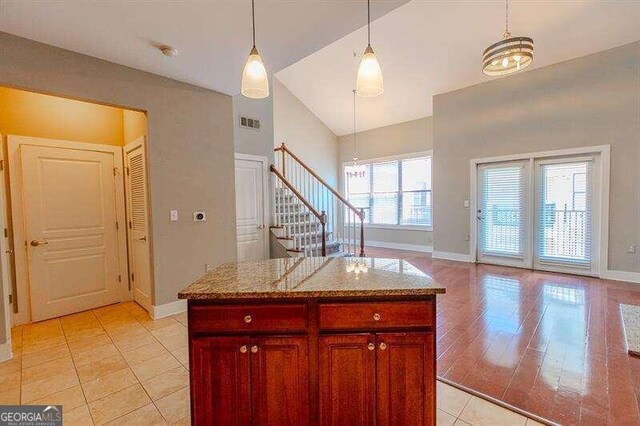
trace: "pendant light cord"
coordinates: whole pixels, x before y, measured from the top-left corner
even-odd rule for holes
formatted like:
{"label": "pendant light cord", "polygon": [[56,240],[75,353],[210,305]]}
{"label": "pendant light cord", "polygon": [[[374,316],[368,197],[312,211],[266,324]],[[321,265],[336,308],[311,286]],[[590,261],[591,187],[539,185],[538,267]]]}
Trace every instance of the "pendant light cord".
{"label": "pendant light cord", "polygon": [[368,44],[370,47],[370,33],[371,35],[370,28],[370,21],[371,23],[370,16],[370,0],[367,0],[367,7],[368,13],[367,15],[368,25],[367,29],[368,33]]}
{"label": "pendant light cord", "polygon": [[354,143],[354,155],[353,153],[354,164],[354,166],[357,158],[357,142],[356,121],[356,91],[355,89],[351,92],[353,92],[353,121]]}
{"label": "pendant light cord", "polygon": [[255,7],[254,0],[252,0],[252,36],[253,46],[255,49]]}
{"label": "pendant light cord", "polygon": [[505,0],[506,5],[505,10],[505,38],[510,36],[509,25],[509,0]]}

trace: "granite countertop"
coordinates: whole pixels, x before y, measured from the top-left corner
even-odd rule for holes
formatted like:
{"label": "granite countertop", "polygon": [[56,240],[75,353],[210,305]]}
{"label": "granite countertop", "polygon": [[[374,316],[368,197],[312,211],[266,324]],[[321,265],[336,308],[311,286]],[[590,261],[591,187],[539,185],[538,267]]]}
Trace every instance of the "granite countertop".
{"label": "granite countertop", "polygon": [[396,296],[409,296],[432,295],[446,292],[444,287],[405,260],[376,258],[312,257],[308,258],[300,257],[225,264],[219,266],[178,293],[180,299],[201,299],[286,298]]}

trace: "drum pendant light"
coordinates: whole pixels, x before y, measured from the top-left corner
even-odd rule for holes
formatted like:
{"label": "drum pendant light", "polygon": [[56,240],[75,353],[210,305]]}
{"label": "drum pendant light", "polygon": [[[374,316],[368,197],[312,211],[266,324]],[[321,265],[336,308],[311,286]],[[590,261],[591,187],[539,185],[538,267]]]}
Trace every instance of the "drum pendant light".
{"label": "drum pendant light", "polygon": [[509,0],[506,0],[506,27],[502,40],[488,47],[483,53],[482,66],[482,70],[485,75],[492,76],[506,75],[517,72],[529,66],[533,60],[534,43],[532,38],[528,37],[512,37],[509,28]]}
{"label": "drum pendant light", "polygon": [[359,66],[357,77],[356,91],[358,96],[365,97],[374,97],[383,94],[383,84],[382,69],[372,48],[370,42],[370,0],[367,0],[368,20],[367,28],[368,40],[368,45],[365,51]]}
{"label": "drum pendant light", "polygon": [[241,92],[245,97],[255,99],[261,99],[269,96],[269,83],[266,69],[255,45],[255,13],[254,0],[252,0],[252,35],[253,45],[243,71],[241,81]]}

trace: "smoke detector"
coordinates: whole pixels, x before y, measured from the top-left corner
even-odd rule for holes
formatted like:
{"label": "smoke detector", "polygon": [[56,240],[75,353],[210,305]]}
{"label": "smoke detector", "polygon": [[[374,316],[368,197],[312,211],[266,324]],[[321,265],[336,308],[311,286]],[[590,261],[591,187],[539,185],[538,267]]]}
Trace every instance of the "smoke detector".
{"label": "smoke detector", "polygon": [[178,51],[174,48],[170,46],[166,45],[163,45],[158,47],[162,54],[168,57],[173,57],[178,55]]}

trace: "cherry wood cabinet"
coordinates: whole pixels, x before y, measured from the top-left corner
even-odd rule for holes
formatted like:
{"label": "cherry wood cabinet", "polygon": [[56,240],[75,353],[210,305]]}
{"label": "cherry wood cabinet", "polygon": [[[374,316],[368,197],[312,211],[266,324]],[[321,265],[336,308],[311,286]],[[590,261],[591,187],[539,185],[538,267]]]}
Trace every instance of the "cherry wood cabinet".
{"label": "cherry wood cabinet", "polygon": [[435,327],[435,296],[423,296],[415,299],[385,300],[293,299],[289,301],[256,299],[237,302],[189,300],[189,327],[192,424],[200,425],[435,425],[436,412]]}

